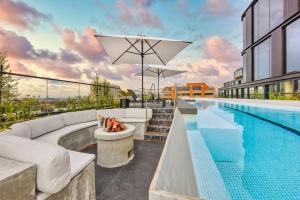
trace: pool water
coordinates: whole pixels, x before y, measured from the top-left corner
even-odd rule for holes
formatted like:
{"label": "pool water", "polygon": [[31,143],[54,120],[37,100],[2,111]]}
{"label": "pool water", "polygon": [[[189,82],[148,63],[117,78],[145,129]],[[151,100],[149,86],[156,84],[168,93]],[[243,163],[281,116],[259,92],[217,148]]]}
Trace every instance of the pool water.
{"label": "pool water", "polygon": [[[264,199],[281,200],[300,200],[300,113],[283,110],[279,110],[259,108],[251,106],[239,106],[227,103],[199,102],[193,105],[198,107],[197,121],[196,126],[202,136],[223,180],[231,199],[236,200],[260,200]],[[187,129],[195,129],[195,123],[187,126]]]}

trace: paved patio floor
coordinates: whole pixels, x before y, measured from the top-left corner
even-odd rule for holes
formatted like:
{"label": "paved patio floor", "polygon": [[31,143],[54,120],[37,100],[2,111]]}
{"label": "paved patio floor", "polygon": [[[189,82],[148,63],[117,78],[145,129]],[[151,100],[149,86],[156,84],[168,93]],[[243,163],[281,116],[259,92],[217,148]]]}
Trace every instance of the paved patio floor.
{"label": "paved patio floor", "polygon": [[[142,141],[135,141],[135,156],[133,160],[128,164],[124,166],[111,169],[101,167],[96,164],[96,192],[97,200],[148,200],[148,190],[157,166],[164,144],[165,143]],[[87,153],[96,153],[96,146],[85,151]]]}

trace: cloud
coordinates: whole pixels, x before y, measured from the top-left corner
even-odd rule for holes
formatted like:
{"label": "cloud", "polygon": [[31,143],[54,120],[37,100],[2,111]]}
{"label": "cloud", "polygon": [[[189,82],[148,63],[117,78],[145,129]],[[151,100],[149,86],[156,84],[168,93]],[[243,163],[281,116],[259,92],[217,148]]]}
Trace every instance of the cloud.
{"label": "cloud", "polygon": [[64,62],[69,64],[73,64],[81,62],[82,60],[78,55],[68,50],[64,49],[60,49],[60,59]]}
{"label": "cloud", "polygon": [[72,50],[76,52],[81,56],[87,60],[91,62],[96,63],[104,60],[106,55],[106,53],[97,40],[94,36],[96,34],[96,30],[91,28],[87,28],[81,33],[77,32],[77,33],[70,29],[64,29],[63,34],[64,43],[65,43],[67,49]]}
{"label": "cloud", "polygon": [[8,60],[11,65],[12,71],[17,73],[32,74],[36,74],[29,66],[36,66],[40,69],[50,72],[56,76],[75,79],[76,78],[80,78],[81,74],[80,68],[70,65],[80,62],[80,57],[66,50],[61,49],[60,53],[51,52],[47,49],[38,49],[36,50],[27,38],[21,36],[14,32],[5,30],[0,27],[0,52],[5,52],[8,56]]}
{"label": "cloud", "polygon": [[82,74],[81,70],[77,67],[76,66],[66,65],[66,63],[59,61],[54,62],[45,60],[38,60],[40,61],[36,62],[36,65],[45,70],[52,73],[57,77],[72,79],[80,79]]}
{"label": "cloud", "polygon": [[58,59],[58,57],[57,53],[52,52],[46,49],[40,49],[32,51],[34,52],[33,54],[36,59],[43,59],[52,60],[54,61]]}
{"label": "cloud", "polygon": [[117,9],[118,9],[120,13],[119,18],[122,22],[132,26],[143,26],[150,27],[158,29],[162,29],[164,28],[160,19],[151,9],[150,6],[151,5],[153,1],[145,0],[137,0],[131,1],[131,4],[127,4],[126,2],[119,0],[118,0],[115,5]]}
{"label": "cloud", "polygon": [[224,38],[219,36],[213,36],[205,39],[204,44],[204,53],[207,58],[214,59],[219,62],[230,64],[241,64],[241,58],[239,49],[237,48],[231,43]]}
{"label": "cloud", "polygon": [[19,0],[1,0],[0,3],[0,22],[4,23],[4,24],[13,26],[22,29],[26,29],[30,28],[30,29],[37,25],[38,25],[42,22],[51,20],[51,17],[47,15],[40,12],[34,8]]}
{"label": "cloud", "polygon": [[235,9],[232,4],[231,4],[229,0],[207,0],[203,7],[204,11],[208,12],[207,13],[207,14],[214,15],[232,15],[232,14],[235,10]]}
{"label": "cloud", "polygon": [[[213,59],[209,59],[205,58],[200,60],[182,64],[182,63],[175,65],[178,67],[174,68],[180,70],[184,70],[187,72],[182,74],[178,76],[173,78],[173,77],[167,79],[169,84],[173,82],[174,83],[175,82],[179,84],[186,84],[186,82],[204,82],[211,86],[217,87],[221,86],[225,82],[230,79],[232,79],[232,76],[234,69],[233,67],[229,67],[226,63],[222,63],[217,61]],[[167,84],[162,84],[165,85]]]}
{"label": "cloud", "polygon": [[28,68],[28,67],[23,64],[19,62],[15,62],[10,66],[11,70],[11,71],[23,74],[28,74],[35,75],[36,73],[32,70]]}
{"label": "cloud", "polygon": [[32,56],[33,51],[33,47],[31,43],[25,37],[17,35],[15,32],[5,30],[0,27],[0,52],[7,52],[9,57],[25,59],[31,58]]}
{"label": "cloud", "polygon": [[[36,74],[35,69],[40,75],[53,76],[60,78],[77,79],[81,79],[84,74],[89,79],[93,79],[96,74],[100,75],[104,78],[115,80],[123,80],[124,77],[131,77],[136,71],[136,67],[133,65],[109,65],[106,59],[106,54],[94,36],[97,32],[93,29],[87,28],[82,33],[76,33],[68,28],[64,30],[63,38],[67,48],[62,48],[57,52],[53,52],[47,49],[35,49],[27,38],[19,35],[17,33],[0,28],[0,52],[7,52],[12,71],[16,73],[32,74]],[[83,66],[89,66],[88,68]]]}

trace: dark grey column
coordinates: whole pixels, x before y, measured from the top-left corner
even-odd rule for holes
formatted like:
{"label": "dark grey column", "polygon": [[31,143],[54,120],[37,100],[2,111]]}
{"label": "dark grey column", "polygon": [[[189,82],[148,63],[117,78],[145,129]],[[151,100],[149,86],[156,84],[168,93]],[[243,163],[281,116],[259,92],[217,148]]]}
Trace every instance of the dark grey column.
{"label": "dark grey column", "polygon": [[251,49],[247,49],[246,54],[246,82],[252,82],[253,80],[254,75],[253,74],[253,64],[252,59],[253,61],[252,56],[252,49],[250,48]]}
{"label": "dark grey column", "polygon": [[284,74],[284,49],[285,47],[283,41],[283,31],[282,27],[278,27],[273,33],[272,31],[271,40],[271,77],[280,76]]}
{"label": "dark grey column", "polygon": [[284,0],[284,16],[285,20],[292,16],[298,12],[299,12],[300,8],[300,0]]}

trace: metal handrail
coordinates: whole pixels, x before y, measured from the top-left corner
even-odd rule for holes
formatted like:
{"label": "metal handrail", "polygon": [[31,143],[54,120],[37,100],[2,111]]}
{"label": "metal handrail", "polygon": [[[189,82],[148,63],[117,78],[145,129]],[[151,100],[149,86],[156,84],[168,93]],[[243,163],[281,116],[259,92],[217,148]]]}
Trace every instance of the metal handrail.
{"label": "metal handrail", "polygon": [[[114,85],[108,84],[110,85],[98,84],[88,83],[76,81],[66,80],[58,79],[54,78],[50,78],[32,75],[23,74],[8,72],[3,70],[3,67],[1,67],[0,74],[1,76],[6,75],[15,76],[17,81],[19,77],[20,78],[31,78],[39,80],[43,80],[46,81],[46,100],[45,98],[46,104],[46,110],[48,110],[49,98],[49,91],[48,84],[51,84],[51,81],[56,82],[65,83],[78,84],[78,88],[77,90],[79,100],[81,97],[81,91],[82,93],[80,86],[89,86],[96,87],[96,96],[99,96],[99,92],[103,89],[108,89],[112,91],[114,97],[118,97],[118,91],[120,90],[120,86]],[[0,102],[1,104],[2,96],[1,91],[0,93]],[[0,85],[1,87],[1,83]]]}
{"label": "metal handrail", "polygon": [[[56,81],[70,83],[78,84],[83,85],[97,86],[101,86],[104,87],[101,85],[93,84],[89,83],[74,81],[58,79],[45,77],[30,75],[16,73],[1,71],[1,74],[11,75],[24,77],[31,78],[41,79],[45,80]],[[107,87],[118,89],[120,88],[120,86],[114,85],[110,85],[108,86],[104,86]]]}

